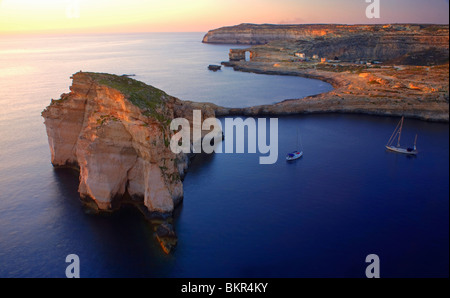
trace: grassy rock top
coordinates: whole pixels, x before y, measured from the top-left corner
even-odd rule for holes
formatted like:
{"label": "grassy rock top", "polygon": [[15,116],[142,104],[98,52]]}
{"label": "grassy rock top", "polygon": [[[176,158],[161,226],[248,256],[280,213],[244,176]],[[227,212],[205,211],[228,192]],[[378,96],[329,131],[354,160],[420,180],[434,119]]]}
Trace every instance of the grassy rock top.
{"label": "grassy rock top", "polygon": [[133,104],[143,110],[145,115],[150,116],[162,122],[167,122],[166,118],[163,114],[164,107],[166,102],[170,96],[166,93],[159,89],[128,77],[124,75],[122,76],[104,73],[99,73],[87,72],[82,74],[87,75],[98,84],[113,88],[120,92]]}
{"label": "grassy rock top", "polygon": [[142,109],[155,109],[166,101],[169,96],[163,91],[154,87],[133,79],[126,76],[121,76],[103,73],[95,73],[87,72],[86,74],[99,84],[118,90],[132,103]]}

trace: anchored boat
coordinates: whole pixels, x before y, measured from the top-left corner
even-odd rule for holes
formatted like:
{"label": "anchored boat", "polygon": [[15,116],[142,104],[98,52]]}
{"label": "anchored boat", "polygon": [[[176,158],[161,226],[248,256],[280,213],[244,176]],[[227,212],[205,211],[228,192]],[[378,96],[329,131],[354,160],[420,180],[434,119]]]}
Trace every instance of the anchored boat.
{"label": "anchored boat", "polygon": [[[402,134],[404,122],[404,117],[402,117],[402,118],[395,129],[393,133],[386,146],[386,148],[390,151],[403,154],[412,155],[417,155],[418,153],[417,146],[416,148],[417,142],[418,135],[416,134],[414,145],[412,148],[402,148],[400,144],[400,142]],[[396,146],[392,145],[397,137],[397,144]]]}
{"label": "anchored boat", "polygon": [[[295,151],[291,153],[287,154],[286,159],[288,161],[293,161],[298,159],[302,157],[303,155],[303,151],[301,150],[297,151]],[[299,148],[299,131],[297,131],[297,148]]]}
{"label": "anchored boat", "polygon": [[286,160],[289,161],[297,160],[298,159],[302,157],[303,156],[303,152],[301,151],[295,151],[297,152],[290,153],[286,156]]}

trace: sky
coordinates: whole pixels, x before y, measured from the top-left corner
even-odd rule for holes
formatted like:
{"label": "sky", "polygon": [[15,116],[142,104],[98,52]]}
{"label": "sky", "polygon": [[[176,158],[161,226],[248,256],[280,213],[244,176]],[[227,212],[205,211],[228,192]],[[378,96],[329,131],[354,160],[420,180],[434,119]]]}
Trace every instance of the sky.
{"label": "sky", "polygon": [[381,23],[428,23],[449,24],[449,0],[370,0],[380,2],[380,18],[370,20],[366,16],[366,9],[369,4],[364,0],[0,0],[0,34],[31,33],[81,33],[168,32],[205,32],[211,29],[243,23],[297,24],[314,23],[364,24]]}

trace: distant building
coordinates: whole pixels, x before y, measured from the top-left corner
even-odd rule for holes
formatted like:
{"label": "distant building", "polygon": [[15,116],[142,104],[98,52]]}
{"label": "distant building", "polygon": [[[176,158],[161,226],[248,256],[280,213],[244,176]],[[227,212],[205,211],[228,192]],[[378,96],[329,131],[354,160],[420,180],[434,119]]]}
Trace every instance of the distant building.
{"label": "distant building", "polygon": [[316,54],[312,56],[312,59],[315,60],[319,60],[319,55]]}
{"label": "distant building", "polygon": [[321,58],[321,63],[323,63],[327,62],[327,59],[325,58]]}
{"label": "distant building", "polygon": [[301,53],[297,52],[299,53],[295,53],[295,57],[296,56],[302,59],[306,59],[306,54],[305,53]]}

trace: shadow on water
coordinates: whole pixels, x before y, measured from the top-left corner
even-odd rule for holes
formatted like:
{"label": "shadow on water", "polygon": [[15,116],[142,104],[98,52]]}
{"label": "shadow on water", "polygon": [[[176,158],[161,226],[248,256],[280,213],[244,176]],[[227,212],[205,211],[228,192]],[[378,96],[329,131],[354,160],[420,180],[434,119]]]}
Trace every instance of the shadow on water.
{"label": "shadow on water", "polygon": [[53,168],[53,175],[60,194],[64,194],[70,198],[78,198],[78,200],[68,200],[71,202],[77,201],[77,204],[80,204],[78,189],[79,177],[79,173],[73,169],[59,168]]}
{"label": "shadow on water", "polygon": [[54,175],[59,194],[57,199],[69,201],[62,205],[60,227],[62,235],[66,235],[68,243],[64,246],[65,255],[75,253],[79,255],[82,265],[82,277],[159,277],[164,274],[165,270],[170,267],[171,256],[165,256],[154,238],[153,228],[135,207],[125,205],[118,211],[111,213],[94,214],[82,206],[78,191],[78,173],[70,169],[54,169]]}
{"label": "shadow on water", "polygon": [[[61,259],[72,253],[78,254],[83,265],[82,277],[159,277],[172,276],[177,248],[169,255],[165,255],[154,237],[154,228],[134,206],[123,205],[120,210],[110,213],[103,213],[97,214],[83,206],[78,191],[79,175],[77,171],[70,169],[60,169],[56,168],[53,172],[56,186],[56,193],[55,200],[58,200],[60,223],[59,229],[66,242],[59,252],[53,252]],[[198,154],[192,160],[187,175],[196,175],[197,171],[203,170],[213,163],[215,154]],[[178,219],[183,211],[183,202],[174,209],[173,217],[176,225]],[[58,273],[64,272],[65,268],[58,264]],[[182,246],[183,242],[179,242],[177,246]]]}
{"label": "shadow on water", "polygon": [[188,175],[192,172],[191,169],[195,169],[200,168],[207,166],[213,162],[216,156],[216,154],[215,153],[211,154],[201,153],[202,154],[197,154],[191,159],[191,163],[190,163],[187,175]]}
{"label": "shadow on water", "polygon": [[[189,166],[188,171],[185,175],[185,179],[189,179],[188,175],[189,176],[196,176],[199,172],[203,172],[206,169],[213,164],[215,158],[215,154],[210,154],[202,153],[200,154],[196,154],[191,160]],[[178,220],[182,214],[184,199],[174,210],[173,214],[173,218],[175,223],[175,227],[177,227],[177,224]],[[185,183],[185,180],[182,182]]]}

